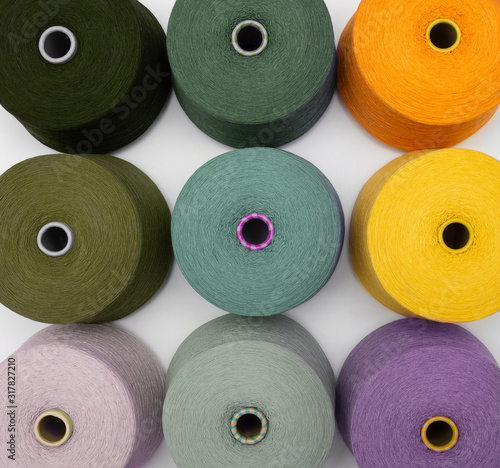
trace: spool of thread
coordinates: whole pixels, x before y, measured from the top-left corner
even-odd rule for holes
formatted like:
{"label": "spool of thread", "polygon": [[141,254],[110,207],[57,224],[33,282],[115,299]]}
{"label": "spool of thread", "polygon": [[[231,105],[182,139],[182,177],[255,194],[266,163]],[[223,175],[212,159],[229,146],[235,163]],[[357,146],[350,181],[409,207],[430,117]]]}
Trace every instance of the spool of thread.
{"label": "spool of thread", "polygon": [[293,0],[281,1],[253,0],[249,2],[218,0],[203,3],[196,0],[178,0],[173,9],[168,28],[167,43],[175,91],[181,105],[191,120],[204,132],[216,140],[236,148],[263,146],[276,148],[305,134],[321,117],[332,98],[336,80],[336,54],[333,29],[328,9],[322,0]]}
{"label": "spool of thread", "polygon": [[254,148],[234,151],[218,156],[196,171],[183,188],[174,209],[172,223],[172,238],[176,259],[184,275],[196,291],[213,304],[228,312],[251,316],[265,316],[284,312],[306,301],[321,289],[333,273],[341,253],[344,235],[344,218],[339,198],[328,179],[312,164],[293,154],[270,148]]}
{"label": "spool of thread", "polygon": [[491,157],[475,151],[456,149],[445,149],[409,153],[391,162],[376,173],[363,188],[356,203],[352,217],[350,244],[352,260],[356,273],[369,292],[384,305],[400,314],[446,322],[468,322],[486,317],[500,310],[500,279],[497,266],[500,262],[500,247],[497,241],[500,230],[500,163]]}
{"label": "spool of thread", "polygon": [[458,326],[411,319],[405,319],[382,327],[367,337],[353,350],[343,367],[338,380],[336,413],[339,429],[347,445],[354,455],[360,468],[399,468],[404,467],[425,468],[437,466],[441,468],[496,467],[500,458],[500,431],[498,397],[500,390],[500,371],[492,355],[473,335]]}
{"label": "spool of thread", "polygon": [[0,104],[20,121],[32,135],[44,144],[63,153],[103,154],[115,151],[136,139],[148,129],[163,108],[171,88],[170,73],[165,45],[165,34],[157,20],[143,5],[136,1],[109,0],[93,1],[46,0],[41,2],[1,0],[0,37]]}
{"label": "spool of thread", "polygon": [[496,0],[458,0],[451,2],[443,0],[427,0],[423,2],[408,2],[404,0],[362,0],[357,12],[345,28],[339,43],[339,91],[347,107],[363,127],[384,143],[405,150],[453,147],[479,130],[495,113],[500,103],[500,43],[498,36],[500,28],[500,3]]}
{"label": "spool of thread", "polygon": [[170,265],[172,254],[170,235],[170,211],[159,189],[142,171],[126,161],[110,156],[47,155],[26,160],[14,166],[0,177],[0,218],[5,220],[0,241],[0,302],[12,310],[34,320],[50,323],[89,322],[105,322],[119,319],[133,312],[149,300],[162,284]]}
{"label": "spool of thread", "polygon": [[199,328],[186,339],[175,354],[167,374],[167,394],[164,407],[163,423],[167,444],[178,468],[261,468],[279,465],[294,468],[322,468],[331,448],[335,427],[333,410],[334,390],[334,375],[326,356],[312,336],[294,321],[284,316],[255,319],[226,315],[210,322]]}
{"label": "spool of thread", "polygon": [[13,465],[25,468],[139,468],[156,449],[162,440],[161,413],[165,392],[164,375],[156,358],[142,343],[130,334],[110,325],[51,325],[35,335],[10,357],[0,364],[1,375],[15,375],[15,393],[9,397],[8,409],[1,412],[0,419],[3,428],[7,428],[12,418],[16,429]]}

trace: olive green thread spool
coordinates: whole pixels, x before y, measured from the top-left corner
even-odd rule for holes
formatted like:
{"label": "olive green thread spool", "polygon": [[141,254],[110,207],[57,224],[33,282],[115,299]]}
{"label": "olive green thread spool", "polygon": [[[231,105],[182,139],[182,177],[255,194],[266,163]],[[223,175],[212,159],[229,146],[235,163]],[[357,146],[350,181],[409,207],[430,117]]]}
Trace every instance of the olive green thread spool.
{"label": "olive green thread spool", "polygon": [[111,156],[48,155],[34,158],[21,162],[0,176],[0,212],[2,217],[9,220],[0,237],[0,254],[3,260],[0,270],[0,302],[12,310],[31,319],[49,323],[88,322],[96,323],[116,320],[135,311],[151,298],[162,284],[169,269],[172,256],[170,236],[170,211],[160,191],[148,177],[132,164]]}

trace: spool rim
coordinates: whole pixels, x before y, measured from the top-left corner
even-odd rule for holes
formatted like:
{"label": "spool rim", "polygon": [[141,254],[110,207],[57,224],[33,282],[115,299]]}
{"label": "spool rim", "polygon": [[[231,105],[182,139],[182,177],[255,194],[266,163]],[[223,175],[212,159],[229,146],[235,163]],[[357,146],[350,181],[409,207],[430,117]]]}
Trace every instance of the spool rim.
{"label": "spool rim", "polygon": [[[243,246],[249,250],[257,251],[262,250],[269,246],[273,239],[275,232],[274,226],[271,220],[266,216],[260,213],[251,213],[242,218],[239,222],[237,228],[237,236],[238,240]],[[257,219],[263,221],[267,225],[268,231],[268,235],[264,242],[258,244],[254,244],[250,243],[244,238],[243,233],[243,229],[246,224],[253,219]]]}
{"label": "spool rim", "polygon": [[[254,57],[260,54],[267,48],[269,37],[268,33],[266,29],[260,22],[253,20],[246,20],[239,23],[234,29],[232,33],[232,44],[235,50],[241,55],[247,57]],[[242,29],[248,27],[254,27],[261,33],[262,37],[262,42],[259,48],[255,50],[249,51],[243,49],[240,45],[238,41],[238,36]]]}
{"label": "spool rim", "polygon": [[[454,254],[459,254],[464,252],[468,250],[472,244],[474,240],[474,233],[472,225],[468,221],[458,218],[453,218],[442,224],[439,230],[438,235],[438,239],[441,246],[447,251]],[[454,249],[449,247],[446,243],[444,239],[444,233],[447,227],[452,224],[460,224],[464,226],[468,230],[469,238],[466,244],[462,247],[458,249]]]}
{"label": "spool rim", "polygon": [[[62,445],[68,441],[71,437],[73,432],[73,422],[71,418],[68,414],[61,410],[56,409],[52,409],[44,412],[37,418],[34,428],[35,436],[38,441],[44,445],[52,447],[57,447]],[[53,417],[61,420],[64,424],[66,429],[65,433],[63,437],[56,441],[51,441],[44,437],[42,433],[42,424],[43,420],[48,417]]]}
{"label": "spool rim", "polygon": [[[72,31],[67,28],[63,26],[52,26],[43,32],[39,40],[39,49],[40,53],[44,59],[48,62],[52,64],[63,64],[69,62],[75,55],[77,51],[78,46],[78,42],[76,37]],[[52,34],[57,32],[62,33],[68,37],[70,41],[70,45],[69,49],[67,53],[61,57],[55,58],[48,54],[45,47],[48,37]]]}
{"label": "spool rim", "polygon": [[[456,22],[452,20],[443,18],[433,21],[428,27],[426,33],[426,39],[430,47],[436,51],[443,53],[447,53],[452,51],[456,49],[460,43],[462,35],[461,30]],[[434,28],[440,24],[447,24],[451,26],[456,31],[457,37],[453,45],[447,48],[442,48],[438,47],[432,42],[431,37],[431,33]]]}
{"label": "spool rim", "polygon": [[[426,447],[435,452],[442,453],[451,450],[457,444],[459,436],[458,428],[454,421],[449,418],[442,416],[436,416],[427,420],[422,427],[421,432],[421,436],[422,440]],[[437,422],[443,422],[449,425],[452,431],[452,436],[450,442],[443,445],[436,445],[430,442],[427,432],[429,428],[432,424]]]}
{"label": "spool rim", "polygon": [[[247,407],[235,412],[231,419],[231,432],[234,439],[244,445],[254,445],[262,441],[266,437],[268,430],[268,421],[264,414],[259,410],[253,407]],[[251,437],[247,437],[242,435],[238,430],[237,424],[239,420],[243,415],[251,414],[259,418],[261,424],[261,428],[259,434],[255,436]]]}
{"label": "spool rim", "polygon": [[[39,249],[45,254],[51,257],[60,257],[66,255],[72,248],[74,244],[74,234],[71,228],[65,223],[58,221],[50,222],[44,225],[39,231],[37,237],[37,244]],[[57,251],[51,250],[45,246],[43,242],[43,238],[47,231],[52,228],[57,228],[61,229],[66,233],[67,237],[67,242],[66,246],[62,249]]]}

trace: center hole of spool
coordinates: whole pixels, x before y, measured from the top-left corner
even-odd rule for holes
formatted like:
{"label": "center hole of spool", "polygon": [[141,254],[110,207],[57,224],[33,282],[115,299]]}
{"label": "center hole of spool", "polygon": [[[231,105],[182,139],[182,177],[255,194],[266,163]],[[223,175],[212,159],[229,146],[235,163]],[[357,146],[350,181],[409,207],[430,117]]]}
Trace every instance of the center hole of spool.
{"label": "center hole of spool", "polygon": [[43,226],[40,230],[37,237],[37,243],[40,250],[48,256],[57,257],[63,256],[71,250],[74,242],[74,236],[72,230],[67,224],[60,222],[52,222]]}
{"label": "center hole of spool", "polygon": [[267,238],[269,234],[269,229],[267,225],[263,220],[259,219],[251,219],[243,226],[242,234],[246,242],[250,243],[248,244],[258,245],[264,242]]}
{"label": "center hole of spool", "polygon": [[268,35],[267,31],[261,23],[253,20],[247,20],[239,23],[232,32],[232,42],[233,46],[238,53],[244,56],[250,57],[258,55],[267,47],[268,41]]}
{"label": "center hole of spool", "polygon": [[445,246],[449,249],[455,251],[460,251],[467,247],[470,243],[471,239],[471,233],[470,228],[463,223],[458,221],[451,221],[446,225],[442,231],[442,240]]}
{"label": "center hole of spool", "polygon": [[76,52],[77,46],[77,41],[75,35],[67,28],[60,26],[53,26],[45,31],[42,35],[39,42],[39,49],[42,57],[50,63],[57,64],[65,63],[72,59]]}
{"label": "center hole of spool", "polygon": [[68,35],[61,31],[56,31],[49,34],[46,39],[44,46],[46,52],[51,58],[58,59],[65,56],[69,52],[71,45],[71,40]]}
{"label": "center hole of spool", "polygon": [[41,420],[39,424],[39,428],[40,434],[43,440],[51,444],[60,442],[64,437],[66,435],[67,429],[66,425],[63,420],[55,416],[46,416]]}
{"label": "center hole of spool", "polygon": [[458,46],[461,38],[461,32],[457,24],[450,20],[441,19],[434,22],[429,26],[427,33],[427,38],[431,47],[439,51],[449,52]]}
{"label": "center hole of spool", "polygon": [[66,442],[72,435],[73,424],[71,419],[67,414],[62,411],[57,410],[53,410],[43,413],[37,420],[35,426],[35,434],[38,440],[45,445],[52,446],[59,446]]}
{"label": "center hole of spool", "polygon": [[237,425],[237,429],[238,433],[245,437],[254,437],[258,436],[261,432],[262,428],[262,423],[258,416],[251,414],[245,414],[238,419]]}
{"label": "center hole of spool", "polygon": [[268,424],[267,419],[262,412],[254,408],[244,408],[233,415],[231,422],[231,431],[234,438],[239,442],[245,445],[254,445],[260,442],[266,437],[268,429]]}
{"label": "center hole of spool", "polygon": [[274,236],[274,227],[270,219],[266,216],[259,213],[252,213],[241,219],[237,228],[237,234],[239,242],[245,247],[250,250],[261,250],[270,245]]}
{"label": "center hole of spool", "polygon": [[437,421],[430,424],[427,430],[427,438],[432,445],[439,447],[443,447],[447,445],[452,441],[453,435],[453,429],[450,424],[444,421]]}
{"label": "center hole of spool", "polygon": [[240,31],[237,38],[238,43],[241,48],[246,51],[254,51],[258,49],[262,45],[263,37],[262,33],[259,29],[254,26],[244,26]]}

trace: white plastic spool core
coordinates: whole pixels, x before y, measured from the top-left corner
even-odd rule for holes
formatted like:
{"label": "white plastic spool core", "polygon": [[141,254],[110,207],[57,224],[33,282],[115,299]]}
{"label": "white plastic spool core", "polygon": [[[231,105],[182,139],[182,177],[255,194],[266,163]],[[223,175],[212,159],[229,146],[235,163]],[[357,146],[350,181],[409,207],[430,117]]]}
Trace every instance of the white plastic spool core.
{"label": "white plastic spool core", "polygon": [[53,257],[60,257],[68,253],[74,245],[74,235],[72,229],[66,224],[62,222],[50,222],[43,226],[38,233],[37,238],[37,244],[40,250],[47,255]]}
{"label": "white plastic spool core", "polygon": [[245,20],[238,24],[233,31],[232,36],[232,44],[235,50],[241,55],[247,57],[253,57],[262,53],[267,46],[269,37],[267,31],[263,25],[257,21],[251,20]]}
{"label": "white plastic spool core", "polygon": [[50,63],[55,64],[63,64],[68,62],[75,56],[77,49],[77,40],[75,35],[68,28],[61,26],[53,26],[44,31],[39,40],[39,50],[43,58]]}

